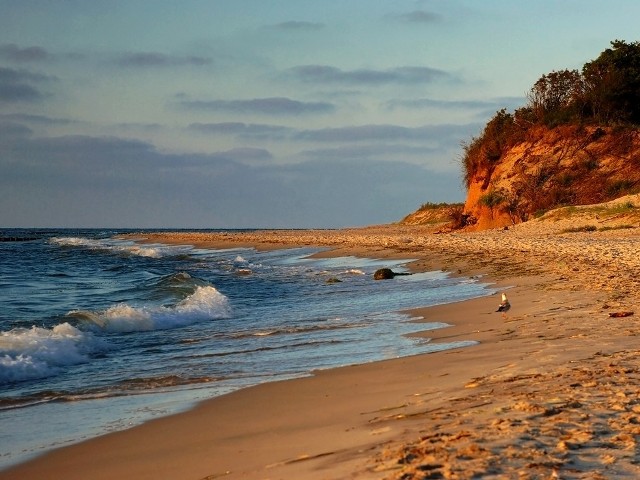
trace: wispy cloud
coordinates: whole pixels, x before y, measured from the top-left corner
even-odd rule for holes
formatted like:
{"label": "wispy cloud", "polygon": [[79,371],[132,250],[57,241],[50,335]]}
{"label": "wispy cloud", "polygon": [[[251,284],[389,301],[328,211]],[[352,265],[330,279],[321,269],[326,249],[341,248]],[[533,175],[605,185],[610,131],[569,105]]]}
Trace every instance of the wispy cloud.
{"label": "wispy cloud", "polygon": [[[437,144],[448,144],[458,147],[461,139],[467,138],[478,130],[480,123],[460,124],[445,124],[410,127],[400,125],[384,124],[357,125],[331,128],[311,129],[298,129],[281,125],[261,124],[250,124],[239,122],[224,122],[220,123],[193,123],[188,126],[187,130],[205,135],[228,136],[254,140],[281,141],[334,144],[340,145],[341,151],[336,151],[336,158],[342,158],[345,151],[354,152],[384,152],[386,147],[390,145],[394,151],[398,151],[397,145],[402,143],[411,142],[413,146],[407,146],[406,154],[410,151],[417,152],[419,148],[421,153],[426,153],[425,147],[431,147]],[[369,151],[359,147],[345,147],[356,143],[366,144]]]}
{"label": "wispy cloud", "polygon": [[[199,227],[239,228],[332,227],[360,225],[398,220],[427,198],[437,201],[449,201],[462,199],[462,192],[451,187],[456,181],[457,173],[432,171],[416,164],[356,158],[345,159],[318,158],[295,164],[276,165],[268,161],[271,155],[267,150],[239,148],[205,155],[164,153],[143,142],[109,137],[76,136],[32,138],[7,138],[4,148],[0,137],[0,190],[6,193],[7,205],[0,212],[0,224],[21,226],[28,219],[29,225],[54,226],[67,222],[72,212],[74,226]],[[327,185],[331,185],[331,194],[327,196]]]}
{"label": "wispy cloud", "polygon": [[26,47],[22,48],[13,43],[5,44],[0,45],[0,59],[15,62],[39,62],[47,60],[51,58],[50,53],[42,47],[36,46]]}
{"label": "wispy cloud", "polygon": [[407,66],[383,70],[370,69],[342,70],[336,67],[325,65],[305,65],[292,68],[288,71],[297,79],[309,83],[329,83],[355,85],[366,85],[371,86],[391,84],[417,84],[430,83],[440,80],[452,79],[452,75],[442,70],[429,67]]}
{"label": "wispy cloud", "polygon": [[389,124],[377,124],[346,126],[342,127],[313,129],[298,129],[281,125],[261,124],[249,124],[241,122],[222,122],[220,123],[193,123],[188,126],[187,130],[205,135],[228,136],[256,140],[279,140],[301,142],[343,144],[366,143],[371,149],[380,151],[385,143],[402,142],[410,141],[415,145],[431,145],[435,143],[453,141],[455,145],[459,145],[459,140],[472,135],[479,127],[481,123],[463,124],[445,124],[411,127]]}
{"label": "wispy cloud", "polygon": [[370,125],[352,126],[301,131],[296,135],[296,139],[300,140],[320,142],[342,142],[346,143],[366,141],[389,141],[410,140],[424,142],[437,139],[465,136],[477,129],[478,125],[474,124],[458,125],[438,125],[415,127],[407,127],[395,125],[386,125]]}
{"label": "wispy cloud", "polygon": [[335,106],[327,102],[304,102],[284,97],[269,97],[267,98],[258,98],[243,100],[191,100],[183,99],[179,100],[179,105],[183,108],[190,110],[211,111],[217,111],[248,114],[285,115],[294,115],[324,113],[330,113],[335,111]]}
{"label": "wispy cloud", "polygon": [[24,125],[17,123],[6,121],[0,120],[0,146],[6,141],[14,139],[19,138],[29,137],[33,132],[30,128]]}
{"label": "wispy cloud", "polygon": [[33,87],[25,84],[6,84],[0,83],[0,103],[29,102],[39,101],[45,98],[45,95]]}
{"label": "wispy cloud", "polygon": [[309,149],[299,152],[300,156],[307,159],[322,160],[320,159],[328,160],[337,158],[350,160],[355,159],[363,160],[370,159],[392,160],[405,159],[410,156],[419,156],[423,164],[426,156],[442,150],[441,148],[421,145],[393,144],[377,145],[367,144],[357,144],[355,145],[341,145],[336,147],[328,148]]}
{"label": "wispy cloud", "polygon": [[385,17],[387,18],[405,23],[424,24],[431,24],[439,22],[443,19],[439,14],[423,10],[416,10],[406,13],[390,14]]}
{"label": "wispy cloud", "polygon": [[404,138],[418,138],[418,133],[417,129],[393,125],[365,125],[361,126],[353,126],[334,128],[328,128],[302,131],[295,137],[301,140],[321,142],[352,142]]}
{"label": "wispy cloud", "polygon": [[67,125],[75,123],[79,123],[75,120],[64,118],[58,118],[40,115],[13,113],[11,114],[1,114],[0,119],[4,119],[12,121],[38,125]]}
{"label": "wispy cloud", "polygon": [[188,130],[208,135],[228,135],[237,136],[245,138],[282,139],[294,130],[286,126],[263,124],[250,124],[239,122],[221,122],[219,123],[193,123],[188,126]]}
{"label": "wispy cloud", "polygon": [[399,108],[408,109],[431,109],[433,108],[451,110],[457,109],[486,111],[487,109],[514,108],[522,104],[527,100],[523,97],[504,97],[487,100],[445,100],[429,98],[405,99],[394,99],[385,103],[385,107],[390,110],[394,110]]}
{"label": "wispy cloud", "polygon": [[[124,158],[133,158],[144,159],[147,155],[155,150],[153,146],[143,141],[131,139],[124,139],[116,137],[95,137],[84,135],[70,135],[50,138],[44,137],[33,140],[31,144],[23,146],[26,152],[30,147],[33,152],[45,153],[56,159],[62,164],[74,164],[78,161],[92,162],[96,165],[108,165],[120,162]],[[34,155],[30,161],[46,160],[46,156]]]}
{"label": "wispy cloud", "polygon": [[236,161],[243,163],[264,162],[273,159],[273,155],[266,149],[261,148],[243,147],[235,148],[217,154],[218,157]]}
{"label": "wispy cloud", "polygon": [[24,70],[18,70],[4,67],[0,67],[0,102],[4,103],[25,102],[31,102],[40,101],[48,96],[32,85],[33,83],[37,84],[56,80],[56,77],[45,75]]}
{"label": "wispy cloud", "polygon": [[151,123],[129,122],[122,122],[114,125],[116,128],[128,131],[135,130],[141,132],[158,132],[163,130],[166,126],[159,123]]}
{"label": "wispy cloud", "polygon": [[0,67],[0,82],[3,83],[37,82],[45,82],[57,80],[57,78],[53,76],[36,73],[22,69],[19,70],[10,68]]}
{"label": "wispy cloud", "polygon": [[200,66],[209,65],[213,63],[212,59],[198,56],[178,56],[155,52],[136,52],[132,53],[126,53],[121,55],[116,59],[116,63],[120,66],[125,67],[136,67],[140,68],[157,67],[192,66]]}
{"label": "wispy cloud", "polygon": [[312,22],[304,21],[286,21],[274,25],[273,27],[277,29],[291,31],[313,31],[322,29],[326,26],[321,23]]}
{"label": "wispy cloud", "polygon": [[443,100],[427,98],[421,98],[417,99],[396,99],[386,102],[385,106],[387,109],[394,110],[399,108],[410,109],[427,109],[431,108],[448,109],[484,109],[496,106],[495,102],[488,101],[468,100]]}

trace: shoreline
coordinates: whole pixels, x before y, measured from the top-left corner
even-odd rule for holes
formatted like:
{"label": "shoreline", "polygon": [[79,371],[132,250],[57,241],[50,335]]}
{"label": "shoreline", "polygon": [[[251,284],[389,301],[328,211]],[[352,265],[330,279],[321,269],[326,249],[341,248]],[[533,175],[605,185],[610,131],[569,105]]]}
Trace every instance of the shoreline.
{"label": "shoreline", "polygon": [[[139,478],[401,478],[429,470],[442,473],[443,477],[471,478],[470,472],[509,476],[520,471],[527,479],[557,471],[580,470],[638,474],[633,458],[635,415],[640,408],[627,390],[640,361],[635,354],[636,319],[607,319],[610,309],[632,309],[638,299],[637,282],[620,291],[620,266],[636,268],[634,250],[638,237],[625,232],[606,234],[605,243],[630,244],[630,251],[616,256],[618,261],[601,270],[611,259],[596,257],[591,234],[553,237],[518,229],[477,234],[436,235],[426,229],[390,226],[331,231],[262,232],[258,248],[302,246],[342,246],[322,254],[411,258],[414,271],[445,269],[464,276],[483,274],[501,286],[512,286],[508,293],[513,306],[505,319],[494,312],[498,301],[494,296],[411,310],[412,316],[448,323],[453,326],[422,333],[433,341],[459,339],[480,341],[475,346],[317,372],[310,377],[260,385],[205,401],[190,411],[57,450],[0,473],[0,478],[113,478],[118,475]],[[605,376],[613,359],[629,380],[616,390]],[[560,257],[570,251],[589,256],[589,262],[551,263],[554,243]],[[251,246],[252,234],[241,237],[216,236],[216,246]],[[620,418],[617,428],[603,406],[616,399]],[[606,419],[610,432],[595,432],[592,426],[595,417]],[[546,427],[559,429],[532,440],[534,431]],[[601,379],[580,382],[590,372],[603,374]],[[583,283],[597,271],[597,282]],[[172,237],[177,244],[186,240]]]}

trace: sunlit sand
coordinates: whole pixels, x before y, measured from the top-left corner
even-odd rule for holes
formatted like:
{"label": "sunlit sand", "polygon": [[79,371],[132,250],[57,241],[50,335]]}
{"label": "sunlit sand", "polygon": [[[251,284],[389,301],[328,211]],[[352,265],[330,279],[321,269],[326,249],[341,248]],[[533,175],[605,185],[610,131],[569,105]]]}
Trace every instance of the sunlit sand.
{"label": "sunlit sand", "polygon": [[[495,284],[496,295],[455,304],[413,310],[417,318],[448,323],[451,327],[423,333],[433,341],[474,340],[478,345],[448,351],[320,372],[313,377],[261,385],[208,401],[189,412],[162,419],[56,451],[0,475],[0,479],[89,478],[183,479],[350,478],[374,479],[445,478],[634,478],[640,474],[636,454],[640,429],[640,403],[637,392],[640,375],[639,324],[640,267],[638,222],[627,228],[563,233],[572,220],[531,222],[503,230],[469,233],[437,233],[434,227],[379,226],[359,229],[280,231],[235,234],[183,233],[154,235],[149,241],[220,247],[246,245],[268,248],[302,245],[327,246],[326,255],[411,258],[414,271],[445,269],[456,275],[480,277]],[[511,308],[503,315],[495,310],[505,291]],[[616,312],[626,312],[624,317],[609,316]],[[594,217],[573,222],[599,221]]]}

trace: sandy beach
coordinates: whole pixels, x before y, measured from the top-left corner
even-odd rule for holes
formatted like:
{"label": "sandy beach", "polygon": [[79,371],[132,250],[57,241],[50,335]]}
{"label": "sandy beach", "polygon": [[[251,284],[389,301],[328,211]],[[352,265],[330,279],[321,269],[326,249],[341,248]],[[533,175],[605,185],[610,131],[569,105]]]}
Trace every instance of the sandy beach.
{"label": "sandy beach", "polygon": [[457,339],[479,341],[477,346],[318,372],[312,377],[260,385],[204,402],[190,411],[61,449],[0,473],[0,479],[235,479],[339,479],[604,478],[639,478],[640,366],[639,334],[640,266],[638,224],[592,231],[577,231],[584,222],[616,227],[620,222],[592,217],[528,222],[508,229],[471,233],[439,233],[432,227],[390,225],[338,230],[285,230],[238,233],[165,233],[147,237],[146,241],[214,247],[249,246],[266,249],[300,245],[327,247],[323,255],[352,255],[375,258],[394,257],[410,259],[413,271],[444,270],[463,276],[478,276],[495,284],[495,291],[506,291],[512,306],[505,315],[495,312],[500,295],[411,311],[417,319],[447,322],[451,327],[423,333],[433,341]]}

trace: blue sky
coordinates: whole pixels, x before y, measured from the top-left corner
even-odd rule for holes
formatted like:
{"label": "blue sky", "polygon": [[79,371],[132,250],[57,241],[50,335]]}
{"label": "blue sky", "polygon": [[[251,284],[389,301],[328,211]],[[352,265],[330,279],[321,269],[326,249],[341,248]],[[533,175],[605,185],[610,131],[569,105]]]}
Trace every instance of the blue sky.
{"label": "blue sky", "polygon": [[523,106],[527,91],[542,74],[565,68],[580,68],[616,40],[637,41],[640,1],[543,0],[347,0],[127,0],[0,0],[0,227],[190,227],[199,228],[290,227],[342,227],[394,222],[426,202],[464,200],[460,171],[461,143],[478,134],[487,120],[499,109]]}

